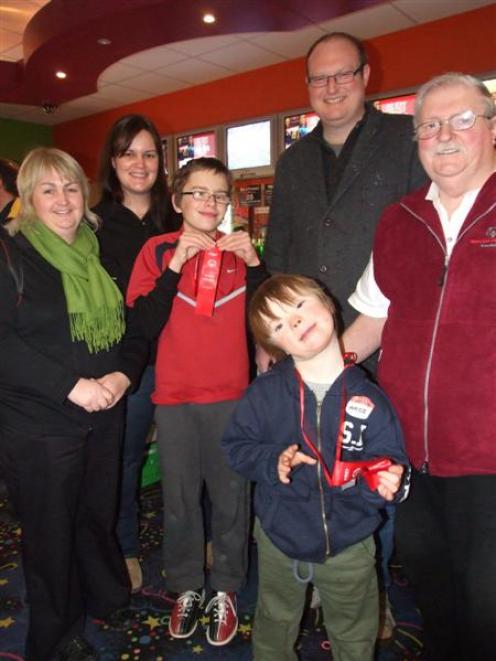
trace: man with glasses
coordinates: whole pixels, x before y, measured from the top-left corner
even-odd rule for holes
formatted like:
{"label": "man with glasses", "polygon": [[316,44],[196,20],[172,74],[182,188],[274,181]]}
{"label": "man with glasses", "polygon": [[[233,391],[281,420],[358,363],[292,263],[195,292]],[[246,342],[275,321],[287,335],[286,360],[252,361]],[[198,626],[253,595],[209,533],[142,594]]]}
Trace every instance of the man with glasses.
{"label": "man with glasses", "polygon": [[265,256],[270,271],[299,273],[319,279],[337,298],[346,324],[350,323],[357,313],[346,302],[368,260],[377,221],[384,208],[424,182],[425,175],[418,161],[412,137],[412,122],[410,117],[383,114],[365,102],[365,93],[370,74],[370,67],[364,45],[353,36],[343,33],[332,33],[322,37],[311,46],[306,58],[307,82],[311,106],[321,119],[316,128],[281,155],[277,167],[269,222]]}
{"label": "man with glasses", "polygon": [[[365,102],[365,93],[370,74],[370,67],[364,45],[352,35],[337,32],[325,35],[311,46],[306,57],[307,82],[311,106],[319,116],[320,122],[314,130],[282,154],[277,165],[265,253],[266,263],[271,272],[300,273],[320,280],[333,294],[345,325],[350,324],[357,314],[347,301],[369,257],[376,225],[384,208],[425,181],[425,174],[418,160],[412,136],[412,119],[406,116],[383,114]],[[385,597],[391,581],[388,564],[392,551],[392,521],[388,519],[380,534],[382,580],[384,589],[379,638],[387,638],[392,635],[394,622]],[[261,370],[267,367],[268,357],[259,351],[257,361]],[[373,372],[375,365],[375,356],[367,361],[366,366]]]}
{"label": "man with glasses", "polygon": [[496,107],[487,88],[472,76],[450,73],[432,79],[418,91],[415,113],[415,131],[420,159],[432,183],[405,197],[382,215],[374,242],[373,255],[349,301],[361,314],[342,338],[347,348],[357,351],[361,360],[381,345],[382,355],[377,376],[396,407],[406,436],[407,450],[413,466],[410,496],[397,510],[397,548],[416,592],[417,602],[423,614],[428,658],[437,661],[486,661],[495,657],[496,643],[496,387],[496,353],[495,348],[496,306]]}

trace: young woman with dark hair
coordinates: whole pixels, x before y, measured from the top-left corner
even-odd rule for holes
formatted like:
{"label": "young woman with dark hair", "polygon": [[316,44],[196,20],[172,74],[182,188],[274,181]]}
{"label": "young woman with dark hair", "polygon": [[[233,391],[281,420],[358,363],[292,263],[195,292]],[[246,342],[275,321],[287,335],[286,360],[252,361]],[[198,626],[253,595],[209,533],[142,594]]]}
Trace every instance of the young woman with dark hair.
{"label": "young woman with dark hair", "polygon": [[[94,211],[102,221],[98,234],[102,262],[123,293],[125,293],[135,258],[145,242],[152,236],[175,229],[172,225],[173,212],[168,193],[161,140],[156,128],[150,120],[141,115],[128,115],[117,120],[110,130],[101,155],[100,174],[102,197]],[[124,440],[121,496],[117,532],[122,551],[126,560],[132,591],[139,591],[142,584],[142,573],[138,558],[139,554],[137,493],[139,475],[144,456],[146,439],[152,423],[154,408],[150,398],[154,385],[154,352],[152,348],[149,364],[144,373],[139,389],[127,398],[126,430]]]}

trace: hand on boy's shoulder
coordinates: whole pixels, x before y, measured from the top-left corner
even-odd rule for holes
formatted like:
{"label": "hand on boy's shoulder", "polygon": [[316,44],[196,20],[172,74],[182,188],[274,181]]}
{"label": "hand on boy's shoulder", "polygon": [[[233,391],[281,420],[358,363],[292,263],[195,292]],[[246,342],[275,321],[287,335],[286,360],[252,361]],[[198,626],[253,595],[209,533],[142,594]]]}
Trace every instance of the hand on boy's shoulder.
{"label": "hand on boy's shoulder", "polygon": [[274,365],[276,361],[274,357],[267,352],[264,348],[257,344],[255,352],[255,361],[257,369],[260,374],[267,372]]}
{"label": "hand on boy's shoulder", "polygon": [[237,256],[244,260],[248,267],[258,266],[261,263],[259,259],[248,232],[242,230],[224,235],[216,242],[219,249],[233,252]]}
{"label": "hand on boy's shoulder", "polygon": [[280,481],[287,485],[291,481],[289,476],[292,468],[302,463],[312,465],[316,463],[316,459],[313,458],[300,451],[299,451],[297,443],[289,446],[279,456],[277,470]]}

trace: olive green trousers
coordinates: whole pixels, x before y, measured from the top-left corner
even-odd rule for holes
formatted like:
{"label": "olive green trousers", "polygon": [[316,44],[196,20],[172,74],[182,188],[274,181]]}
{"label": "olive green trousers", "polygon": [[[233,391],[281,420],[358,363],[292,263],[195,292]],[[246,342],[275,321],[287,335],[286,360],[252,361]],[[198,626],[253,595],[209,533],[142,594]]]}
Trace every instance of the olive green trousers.
{"label": "olive green trousers", "polygon": [[[375,565],[375,545],[372,535],[321,564],[314,563],[312,584],[319,590],[327,635],[330,642],[333,661],[372,661],[378,628],[379,614],[377,575]],[[253,634],[253,661],[296,661],[298,657],[295,647],[305,602],[307,585],[296,580],[293,569],[294,561],[279,551],[264,533],[257,520],[255,527],[255,535],[258,547],[259,587]],[[307,575],[310,567],[305,563],[299,563],[299,575]]]}

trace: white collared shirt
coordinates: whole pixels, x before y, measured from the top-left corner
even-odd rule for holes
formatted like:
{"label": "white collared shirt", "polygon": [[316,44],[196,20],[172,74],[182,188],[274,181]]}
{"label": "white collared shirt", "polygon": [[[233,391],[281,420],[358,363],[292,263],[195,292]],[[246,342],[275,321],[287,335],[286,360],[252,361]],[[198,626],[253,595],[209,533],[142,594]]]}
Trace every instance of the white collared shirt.
{"label": "white collared shirt", "polygon": [[[450,216],[441,201],[437,184],[432,182],[424,199],[431,201],[439,217],[445,239],[447,256],[450,256],[461,228],[478,195],[480,188],[466,192],[460,203]],[[369,261],[357,284],[355,291],[348,299],[349,304],[361,313],[374,318],[382,318],[387,317],[390,301],[382,292],[377,284],[374,274],[373,254],[372,252]]]}

